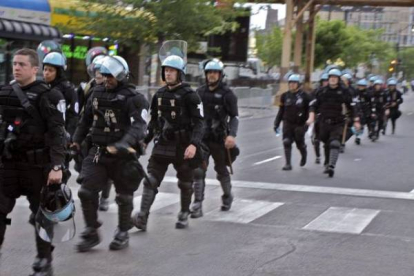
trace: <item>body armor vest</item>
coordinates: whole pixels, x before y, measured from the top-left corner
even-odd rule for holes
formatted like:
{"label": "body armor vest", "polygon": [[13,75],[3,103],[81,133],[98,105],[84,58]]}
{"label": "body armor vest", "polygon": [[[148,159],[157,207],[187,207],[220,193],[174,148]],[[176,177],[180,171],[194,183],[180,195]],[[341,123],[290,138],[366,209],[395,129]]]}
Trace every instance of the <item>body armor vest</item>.
{"label": "body armor vest", "polygon": [[305,114],[307,109],[306,105],[309,104],[305,99],[302,90],[295,93],[289,91],[284,94],[284,109],[283,120],[289,123],[294,124],[304,124],[308,118],[308,114]]}
{"label": "body armor vest", "polygon": [[369,112],[370,106],[370,99],[369,92],[366,90],[361,90],[363,91],[358,91],[360,106],[361,106],[361,110],[365,113]]}
{"label": "body armor vest", "polygon": [[385,103],[385,95],[384,91],[373,91],[373,96],[372,94],[371,100],[372,108],[375,109],[376,112],[382,112],[384,108]]}
{"label": "body armor vest", "polygon": [[[4,140],[8,138],[14,139],[12,151],[21,153],[31,150],[45,148],[45,139],[46,125],[42,122],[32,117],[25,109],[22,105],[18,97],[13,90],[11,86],[3,86],[0,90],[0,143],[4,142]],[[42,94],[49,91],[48,85],[41,83],[24,90],[24,91],[30,103],[39,115],[40,113],[40,109],[39,105]]]}
{"label": "body armor vest", "polygon": [[106,146],[120,140],[124,135],[131,124],[127,109],[127,102],[128,98],[136,95],[134,90],[130,87],[123,87],[120,89],[113,92],[107,92],[104,86],[96,86],[92,95],[93,123],[91,129],[91,135],[92,143],[101,146]]}
{"label": "body armor vest", "polygon": [[341,121],[344,117],[342,104],[345,103],[345,96],[343,90],[339,87],[334,90],[327,88],[323,89],[320,96],[320,114],[323,119],[330,119],[336,121]]}
{"label": "body armor vest", "polygon": [[156,93],[157,99],[157,109],[158,121],[161,133],[164,139],[169,140],[188,140],[191,135],[189,132],[191,128],[191,118],[185,103],[185,98],[187,94],[195,92],[188,87],[181,87],[173,91],[169,91],[167,87],[163,87]]}
{"label": "body armor vest", "polygon": [[225,96],[228,91],[225,89],[220,88],[214,91],[210,91],[207,86],[199,91],[199,95],[203,104],[204,112],[205,130],[204,139],[208,140],[219,141],[223,141],[227,133],[228,129],[227,120],[228,122],[228,113],[226,110],[225,100]]}

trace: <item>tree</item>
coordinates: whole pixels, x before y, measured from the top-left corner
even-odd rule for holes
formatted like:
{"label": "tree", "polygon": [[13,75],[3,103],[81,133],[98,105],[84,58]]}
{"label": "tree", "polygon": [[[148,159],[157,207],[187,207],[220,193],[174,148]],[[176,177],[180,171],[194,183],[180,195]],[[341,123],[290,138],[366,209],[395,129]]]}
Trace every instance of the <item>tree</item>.
{"label": "tree", "polygon": [[[72,13],[73,17],[82,28],[78,32],[91,33],[97,36],[117,39],[121,44],[130,48],[132,52],[139,52],[143,45],[149,46],[151,52],[159,49],[164,41],[178,39],[188,41],[189,51],[199,49],[198,42],[203,40],[209,35],[223,33],[236,30],[239,25],[234,21],[236,17],[246,13],[246,10],[232,8],[237,0],[221,0],[219,7],[214,6],[215,1],[195,0],[181,0],[171,1],[149,0],[88,0],[81,3],[81,10],[94,12],[85,12],[81,17],[77,16],[79,7],[74,8]],[[158,80],[160,75],[158,71],[157,76]]]}
{"label": "tree", "polygon": [[280,65],[281,61],[282,50],[283,42],[283,34],[282,30],[278,27],[274,27],[270,33],[271,34],[262,34],[256,31],[256,38],[257,56],[262,59],[269,69],[276,65]]}

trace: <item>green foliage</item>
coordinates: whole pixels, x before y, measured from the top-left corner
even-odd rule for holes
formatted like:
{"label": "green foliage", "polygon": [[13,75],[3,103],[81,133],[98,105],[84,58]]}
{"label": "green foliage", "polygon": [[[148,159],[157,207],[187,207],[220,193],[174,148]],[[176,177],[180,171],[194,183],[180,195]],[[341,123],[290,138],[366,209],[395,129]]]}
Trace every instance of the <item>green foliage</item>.
{"label": "green foliage", "polygon": [[[396,57],[392,44],[385,42],[379,40],[383,30],[363,30],[354,26],[346,26],[344,22],[339,20],[329,21],[317,20],[315,51],[315,67],[324,68],[328,60],[334,61],[341,60],[345,62],[345,67],[352,68],[361,63],[365,63],[371,68],[372,57],[375,57],[381,66],[380,68],[383,73],[388,70],[389,61]],[[258,52],[258,57],[262,59],[269,67],[276,65],[280,65],[281,61],[283,38],[283,33],[280,28],[275,27],[270,34],[256,34],[256,44]],[[292,40],[294,42],[294,33]]]}
{"label": "green foliage", "polygon": [[[154,46],[161,43],[166,40],[179,39],[186,40],[189,44],[190,49],[198,46],[196,43],[201,37],[212,34],[221,33],[237,28],[237,24],[234,21],[235,17],[246,11],[235,10],[234,8],[217,8],[207,1],[203,0],[150,1],[148,0],[126,0],[122,1],[122,6],[116,3],[120,1],[106,0],[107,1],[98,0],[89,0],[83,3],[83,9],[95,11],[86,16],[75,19],[82,20],[84,33],[92,33],[98,36],[118,39],[119,41],[132,47],[137,46],[138,41],[145,44]],[[231,7],[235,1],[227,1]]]}
{"label": "green foliage", "polygon": [[404,71],[404,77],[408,80],[414,79],[414,48],[405,48],[407,49],[403,49],[400,53],[400,56],[402,63],[400,66],[400,70]]}
{"label": "green foliage", "polygon": [[392,44],[385,42],[379,40],[383,30],[363,30],[355,26],[346,26],[345,22],[337,20],[333,21],[326,21],[318,20],[317,23],[316,36],[315,67],[324,67],[327,60],[335,60],[339,58],[345,62],[345,66],[349,68],[355,67],[361,63],[367,63],[370,67],[371,57],[375,56],[380,63],[381,64],[386,64],[394,52]]}
{"label": "green foliage", "polygon": [[282,50],[283,42],[283,34],[282,30],[278,27],[274,27],[270,34],[264,34],[256,33],[256,38],[257,56],[270,68],[276,65],[280,65],[281,61]]}

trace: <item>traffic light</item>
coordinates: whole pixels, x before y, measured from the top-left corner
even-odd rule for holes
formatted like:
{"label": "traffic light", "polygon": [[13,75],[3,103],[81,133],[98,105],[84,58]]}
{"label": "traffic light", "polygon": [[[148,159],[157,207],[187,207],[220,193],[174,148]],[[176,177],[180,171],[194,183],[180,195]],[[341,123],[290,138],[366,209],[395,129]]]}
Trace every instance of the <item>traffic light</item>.
{"label": "traffic light", "polygon": [[396,66],[398,65],[398,61],[399,60],[395,59],[391,61],[390,64],[388,71],[391,73],[394,73],[396,70]]}

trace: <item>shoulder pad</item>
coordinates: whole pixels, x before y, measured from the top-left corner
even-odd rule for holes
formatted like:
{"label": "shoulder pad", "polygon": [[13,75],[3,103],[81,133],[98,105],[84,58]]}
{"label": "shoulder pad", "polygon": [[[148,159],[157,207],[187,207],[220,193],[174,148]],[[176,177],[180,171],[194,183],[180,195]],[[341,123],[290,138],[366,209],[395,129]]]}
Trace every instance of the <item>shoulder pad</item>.
{"label": "shoulder pad", "polygon": [[45,83],[42,82],[30,88],[31,91],[38,93],[42,93],[52,90],[49,85],[48,85]]}
{"label": "shoulder pad", "polygon": [[196,92],[189,86],[186,86],[182,87],[183,89],[184,90],[188,93],[192,92]]}
{"label": "shoulder pad", "polygon": [[95,86],[91,88],[91,92],[100,92],[102,93],[106,91],[106,89],[104,85],[98,85],[96,86]]}
{"label": "shoulder pad", "polygon": [[68,88],[66,89],[73,88],[73,86],[71,82],[67,80],[68,81],[63,81],[62,83],[63,87]]}

